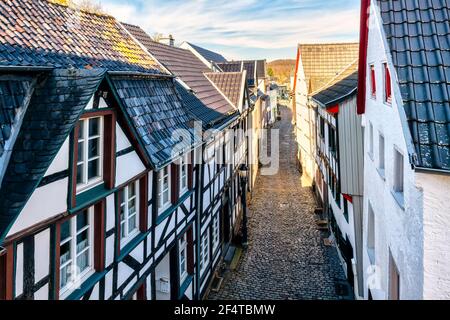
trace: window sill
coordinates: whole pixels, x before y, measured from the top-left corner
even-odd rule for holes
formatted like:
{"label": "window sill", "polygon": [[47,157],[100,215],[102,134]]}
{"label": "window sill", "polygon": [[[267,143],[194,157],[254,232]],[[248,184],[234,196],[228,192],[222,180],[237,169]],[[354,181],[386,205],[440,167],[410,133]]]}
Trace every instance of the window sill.
{"label": "window sill", "polygon": [[140,233],[136,236],[120,249],[120,253],[118,257],[117,256],[117,261],[120,261],[124,259],[128,254],[135,249],[137,245],[141,242],[147,237],[148,233]]}
{"label": "window sill", "polygon": [[67,298],[59,298],[62,300],[79,300],[96,284],[105,276],[107,272],[105,271],[101,271],[103,272],[95,272],[86,278],[79,288],[67,293],[64,296]]}
{"label": "window sill", "polygon": [[111,190],[106,189],[105,184],[103,183],[91,189],[87,190],[82,193],[81,193],[76,196],[76,207],[72,208],[71,208],[70,212],[76,212],[84,208],[94,204],[100,200],[104,198],[111,193]]}
{"label": "window sill", "polygon": [[129,234],[126,238],[120,239],[120,250],[122,250],[127,247],[128,243],[129,244],[137,237],[141,234],[139,230],[140,229],[136,229],[133,233]]}
{"label": "window sill", "polygon": [[385,169],[377,168],[377,171],[380,176],[384,182],[385,181],[386,181],[385,173]]}
{"label": "window sill", "polygon": [[397,192],[393,190],[391,190],[391,192],[393,196],[400,208],[404,211],[405,209],[404,199],[404,195],[403,192]]}
{"label": "window sill", "polygon": [[158,225],[163,221],[171,214],[172,214],[174,210],[175,210],[189,197],[193,194],[194,190],[189,190],[188,192],[183,195],[183,197],[180,197],[180,198],[176,204],[172,205],[170,205],[166,208],[159,211],[158,216],[156,220],[156,225]]}

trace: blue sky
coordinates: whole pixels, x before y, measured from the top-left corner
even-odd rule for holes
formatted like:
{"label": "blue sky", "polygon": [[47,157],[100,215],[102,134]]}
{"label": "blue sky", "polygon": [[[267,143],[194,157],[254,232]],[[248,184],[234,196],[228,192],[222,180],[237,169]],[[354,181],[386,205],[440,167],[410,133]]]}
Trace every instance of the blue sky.
{"label": "blue sky", "polygon": [[188,41],[224,54],[228,59],[256,59],[265,58],[271,60],[282,58],[295,58],[297,42],[310,43],[344,41],[358,41],[359,13],[359,0],[353,0],[183,0],[100,0],[105,11],[113,15],[122,21],[139,25],[151,35],[157,32],[165,35],[173,34],[177,43]]}

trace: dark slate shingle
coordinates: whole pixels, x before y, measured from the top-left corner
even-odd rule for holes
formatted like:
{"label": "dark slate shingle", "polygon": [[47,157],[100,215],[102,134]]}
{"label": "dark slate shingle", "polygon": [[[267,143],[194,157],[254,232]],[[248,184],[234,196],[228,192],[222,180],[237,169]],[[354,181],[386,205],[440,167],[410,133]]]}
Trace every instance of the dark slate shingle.
{"label": "dark slate shingle", "polygon": [[341,80],[333,85],[322,90],[314,95],[312,98],[327,107],[340,102],[351,94],[356,92],[358,81],[358,72],[354,72],[354,73]]}
{"label": "dark slate shingle", "polygon": [[25,98],[32,88],[31,79],[25,79],[21,80],[0,80],[0,159],[5,151],[6,143],[10,137],[14,126],[17,122],[17,117],[19,113],[24,111],[25,107]]}
{"label": "dark slate shingle", "polygon": [[144,79],[140,78],[132,79],[120,77],[113,77],[112,81],[113,85],[125,108],[125,111],[131,119],[136,130],[153,164],[156,168],[160,168],[169,163],[179,156],[180,152],[185,152],[191,149],[194,142],[193,128],[191,122],[192,118],[178,96],[172,79]]}
{"label": "dark slate shingle", "polygon": [[394,65],[396,70],[408,123],[413,139],[418,157],[416,165],[420,167],[450,171],[450,71],[450,2],[446,0],[403,0],[399,1],[377,0],[380,10],[384,28],[391,51]]}
{"label": "dark slate shingle", "polygon": [[227,62],[227,59],[220,54],[206,49],[193,44],[188,42],[188,44],[209,62],[221,63],[226,62]]}
{"label": "dark slate shingle", "polygon": [[150,73],[161,73],[157,64],[132,38],[112,16],[88,13],[44,0],[9,0],[0,2],[0,66],[50,66],[58,68],[103,68],[112,71],[136,71]]}
{"label": "dark slate shingle", "polygon": [[0,189],[0,241],[4,238],[12,224],[41,180],[66,138],[73,129],[82,112],[104,77],[106,70],[102,69],[90,70],[60,69],[52,72],[46,80],[36,85],[34,93],[29,104],[28,110],[24,117],[22,126],[14,146]]}

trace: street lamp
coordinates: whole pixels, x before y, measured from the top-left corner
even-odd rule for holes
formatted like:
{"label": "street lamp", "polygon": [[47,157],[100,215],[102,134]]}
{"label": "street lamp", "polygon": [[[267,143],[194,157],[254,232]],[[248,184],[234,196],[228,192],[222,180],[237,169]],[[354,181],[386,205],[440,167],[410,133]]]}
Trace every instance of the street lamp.
{"label": "street lamp", "polygon": [[248,176],[248,172],[249,170],[247,165],[245,164],[241,164],[239,168],[239,174],[241,182],[241,186],[242,196],[241,196],[243,212],[243,219],[242,234],[243,232],[242,239],[242,244],[244,248],[248,248],[248,229],[247,225],[248,221],[247,214],[247,203],[246,198],[247,190]]}

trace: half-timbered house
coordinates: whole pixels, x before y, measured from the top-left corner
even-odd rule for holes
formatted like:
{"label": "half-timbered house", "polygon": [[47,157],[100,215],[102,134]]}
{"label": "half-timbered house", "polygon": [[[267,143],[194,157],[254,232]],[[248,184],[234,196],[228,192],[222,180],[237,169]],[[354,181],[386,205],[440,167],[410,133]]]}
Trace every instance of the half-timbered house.
{"label": "half-timbered house", "polygon": [[191,115],[180,97],[180,90],[173,78],[110,16],[90,13],[51,3],[45,0],[25,0],[20,2],[3,0],[0,4],[0,28],[6,35],[0,39],[0,94],[1,125],[0,154],[0,297],[6,299],[179,299],[196,297],[196,285],[197,195],[195,187],[200,176],[199,166],[193,165],[195,142]]}
{"label": "half-timbered house", "polygon": [[175,75],[179,86],[185,89],[181,94],[182,99],[190,112],[200,125],[199,127],[203,132],[203,139],[202,149],[198,152],[201,163],[201,170],[199,177],[197,210],[198,208],[197,226],[199,241],[197,249],[197,280],[196,285],[199,299],[203,296],[208,289],[209,285],[218,266],[225,256],[234,239],[238,236],[241,228],[242,214],[242,203],[241,199],[242,189],[239,174],[239,170],[242,164],[249,165],[247,132],[249,127],[248,118],[250,107],[246,79],[246,72],[215,72],[190,51],[180,48],[155,42],[139,27],[127,24],[122,24],[128,31],[162,66]]}
{"label": "half-timbered house", "polygon": [[363,205],[363,128],[361,122],[361,116],[357,116],[356,98],[358,78],[357,62],[345,69],[323,89],[310,98],[311,109],[315,110],[317,124],[315,135],[316,144],[315,157],[317,168],[315,178],[317,198],[321,201],[327,223],[333,235],[332,239],[338,250],[342,265],[349,281],[354,287],[356,296],[362,291],[363,277],[362,223]]}

